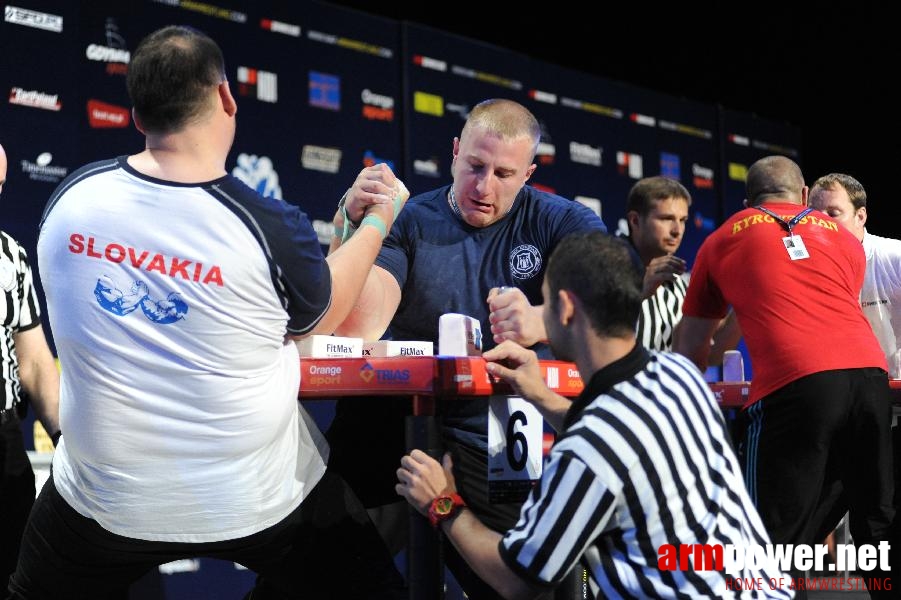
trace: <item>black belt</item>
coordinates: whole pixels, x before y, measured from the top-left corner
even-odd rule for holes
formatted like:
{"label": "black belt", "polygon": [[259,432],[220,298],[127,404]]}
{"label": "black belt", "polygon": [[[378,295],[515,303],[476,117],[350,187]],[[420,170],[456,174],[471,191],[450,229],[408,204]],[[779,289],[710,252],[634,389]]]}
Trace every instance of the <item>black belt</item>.
{"label": "black belt", "polygon": [[17,409],[14,407],[0,411],[0,426],[4,425],[18,418]]}

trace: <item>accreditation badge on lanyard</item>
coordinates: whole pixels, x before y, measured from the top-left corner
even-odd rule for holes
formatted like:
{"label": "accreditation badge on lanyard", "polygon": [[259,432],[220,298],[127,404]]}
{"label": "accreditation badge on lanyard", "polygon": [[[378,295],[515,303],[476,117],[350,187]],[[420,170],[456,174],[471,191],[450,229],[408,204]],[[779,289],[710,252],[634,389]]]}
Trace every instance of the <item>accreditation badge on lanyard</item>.
{"label": "accreditation badge on lanyard", "polygon": [[813,210],[810,206],[787,222],[785,220],[772,211],[762,206],[753,207],[765,213],[774,218],[775,222],[785,229],[789,235],[781,239],[791,260],[797,260],[806,259],[810,257],[803,240],[801,236],[792,233],[793,227],[803,218]]}

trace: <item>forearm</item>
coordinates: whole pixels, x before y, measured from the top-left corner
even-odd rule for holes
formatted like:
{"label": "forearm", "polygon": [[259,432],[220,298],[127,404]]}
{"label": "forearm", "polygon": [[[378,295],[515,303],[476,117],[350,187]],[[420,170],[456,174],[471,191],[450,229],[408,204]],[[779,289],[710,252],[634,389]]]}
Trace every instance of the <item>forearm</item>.
{"label": "forearm", "polygon": [[331,274],[331,304],[327,312],[312,333],[331,334],[345,321],[357,302],[367,283],[375,259],[381,247],[382,235],[377,228],[365,224],[352,237],[332,251],[326,258]]}
{"label": "forearm", "polygon": [[708,358],[708,365],[718,366],[722,364],[724,353],[728,350],[732,350],[736,348],[741,338],[742,333],[737,320],[733,311],[730,310],[726,317],[721,321],[718,328],[714,334]]}
{"label": "forearm", "polygon": [[368,341],[373,341],[381,338],[388,326],[399,303],[400,294],[399,287],[393,277],[380,267],[373,266],[368,273],[361,294],[345,320],[335,330],[336,335],[362,338]]}
{"label": "forearm", "polygon": [[530,600],[542,597],[543,590],[528,585],[520,576],[510,569],[501,557],[498,546],[503,535],[488,528],[468,509],[463,509],[455,518],[442,524],[442,530],[457,550],[479,577],[490,585],[506,599]]}
{"label": "forearm", "polygon": [[534,343],[547,343],[548,339],[547,333],[545,328],[543,315],[544,313],[544,306],[542,305],[532,306],[532,320],[535,325],[534,331],[535,339]]}
{"label": "forearm", "polygon": [[560,395],[546,388],[546,393],[525,398],[536,407],[543,418],[555,431],[559,433],[563,430],[563,423],[566,415],[572,404],[571,400]]}
{"label": "forearm", "polygon": [[673,351],[683,355],[690,359],[702,373],[707,370],[712,336],[719,322],[719,319],[712,319],[683,316],[674,331],[673,342]]}
{"label": "forearm", "polygon": [[[24,353],[17,350],[19,357],[19,375],[20,383],[45,430],[51,435],[59,431],[59,372],[54,358],[45,344],[44,348]],[[38,334],[43,338],[43,333]]]}

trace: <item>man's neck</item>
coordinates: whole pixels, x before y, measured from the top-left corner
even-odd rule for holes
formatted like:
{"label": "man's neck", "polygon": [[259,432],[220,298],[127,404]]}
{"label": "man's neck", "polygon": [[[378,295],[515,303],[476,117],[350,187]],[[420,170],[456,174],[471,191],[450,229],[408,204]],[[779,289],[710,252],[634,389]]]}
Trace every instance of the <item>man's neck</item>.
{"label": "man's neck", "polygon": [[128,163],[139,172],[163,180],[181,183],[203,183],[226,175],[225,165],[228,149],[223,150],[210,143],[212,133],[201,130],[190,129],[176,134],[162,135],[147,135],[145,150],[128,158]]}
{"label": "man's neck", "polygon": [[574,359],[580,373],[585,381],[598,371],[629,354],[634,348],[637,342],[635,336],[619,337],[600,337],[591,333],[583,346],[583,351]]}

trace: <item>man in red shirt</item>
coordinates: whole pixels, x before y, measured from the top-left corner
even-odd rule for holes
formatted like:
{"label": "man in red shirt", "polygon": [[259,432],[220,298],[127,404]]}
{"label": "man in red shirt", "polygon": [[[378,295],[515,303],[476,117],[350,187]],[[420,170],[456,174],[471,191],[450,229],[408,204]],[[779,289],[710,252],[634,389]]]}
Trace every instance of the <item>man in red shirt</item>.
{"label": "man in red shirt", "polygon": [[808,190],[799,166],[784,156],[769,156],[754,163],[748,171],[746,208],[731,217],[704,241],[697,255],[673,349],[705,369],[712,334],[731,304],[737,316],[755,372],[749,400],[743,411],[748,427],[740,449],[746,484],[774,543],[813,544],[823,540],[850,508],[851,533],[857,545],[886,541],[894,513],[890,431],[891,408],[885,358],[857,302],[865,271],[865,254],[857,239],[827,215],[807,208]]}

